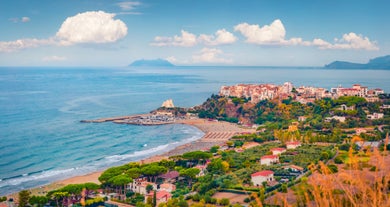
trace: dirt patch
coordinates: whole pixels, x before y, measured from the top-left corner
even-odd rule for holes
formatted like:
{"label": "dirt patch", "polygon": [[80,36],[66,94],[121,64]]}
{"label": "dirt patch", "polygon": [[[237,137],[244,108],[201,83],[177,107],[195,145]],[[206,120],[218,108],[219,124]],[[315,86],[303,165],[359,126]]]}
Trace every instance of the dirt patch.
{"label": "dirt patch", "polygon": [[228,198],[231,204],[237,203],[241,204],[245,204],[244,199],[249,197],[249,195],[242,194],[238,194],[226,192],[216,192],[212,197],[217,199],[219,200],[223,198]]}

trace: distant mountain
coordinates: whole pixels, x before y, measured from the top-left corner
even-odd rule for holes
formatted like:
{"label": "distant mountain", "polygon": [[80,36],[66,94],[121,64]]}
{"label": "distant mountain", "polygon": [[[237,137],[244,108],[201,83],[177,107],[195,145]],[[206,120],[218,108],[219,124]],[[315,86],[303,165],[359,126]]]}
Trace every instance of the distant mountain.
{"label": "distant mountain", "polygon": [[390,69],[390,55],[386,55],[388,56],[379,57],[372,59],[367,63],[365,64],[354,63],[342,61],[335,61],[327,65],[325,65],[325,68],[332,69]]}
{"label": "distant mountain", "polygon": [[160,59],[149,60],[141,59],[142,60],[137,60],[130,64],[129,66],[144,67],[169,67],[176,66],[166,60]]}

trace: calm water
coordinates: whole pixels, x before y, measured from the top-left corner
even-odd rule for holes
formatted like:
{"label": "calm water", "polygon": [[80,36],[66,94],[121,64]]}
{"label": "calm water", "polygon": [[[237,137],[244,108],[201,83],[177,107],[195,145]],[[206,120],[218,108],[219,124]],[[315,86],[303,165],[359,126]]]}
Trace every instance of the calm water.
{"label": "calm water", "polygon": [[328,70],[297,68],[215,67],[176,67],[167,69],[145,68],[107,68],[103,69],[83,68],[0,68],[0,195],[42,185],[56,180],[100,170],[107,167],[141,159],[154,154],[159,154],[183,143],[190,142],[201,137],[203,133],[194,127],[179,125],[153,126],[147,127],[143,126],[119,125],[110,123],[92,124],[80,123],[79,120],[111,116],[142,113],[148,112],[160,106],[165,99],[172,98],[177,106],[187,107],[200,104],[213,93],[218,93],[220,86],[241,83],[274,83],[279,84],[289,81],[298,86],[303,85],[330,88],[340,85],[347,86],[357,83],[373,88],[381,88],[388,92],[390,91],[390,71],[380,70]]}

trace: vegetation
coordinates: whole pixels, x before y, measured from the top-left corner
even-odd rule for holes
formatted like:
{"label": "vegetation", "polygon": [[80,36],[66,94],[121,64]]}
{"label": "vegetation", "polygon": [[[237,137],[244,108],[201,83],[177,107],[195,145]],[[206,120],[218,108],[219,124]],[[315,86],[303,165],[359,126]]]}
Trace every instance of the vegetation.
{"label": "vegetation", "polygon": [[[255,103],[241,97],[223,97],[212,95],[206,102],[190,111],[202,118],[217,119],[241,124],[244,127],[258,124],[256,133],[238,134],[226,143],[227,147],[214,146],[208,151],[192,151],[157,162],[146,164],[132,162],[121,166],[112,167],[104,171],[99,178],[101,185],[90,183],[71,185],[50,192],[45,196],[31,196],[29,191],[20,191],[19,196],[19,206],[42,206],[49,202],[52,206],[62,206],[77,205],[94,206],[103,205],[104,199],[95,196],[97,189],[104,189],[105,194],[116,193],[112,200],[137,206],[154,207],[184,207],[241,206],[238,204],[231,204],[230,199],[217,197],[217,192],[227,192],[246,196],[244,202],[253,207],[274,205],[283,206],[310,206],[314,204],[318,206],[389,206],[390,178],[385,166],[390,148],[388,138],[376,148],[362,146],[363,141],[381,141],[390,130],[390,110],[381,108],[381,103],[390,103],[390,97],[386,95],[380,96],[380,102],[371,103],[360,97],[341,97],[334,100],[327,98],[304,104],[297,102],[291,97],[281,100],[265,100]],[[145,188],[148,194],[153,192],[154,196],[148,198],[146,204],[144,195],[128,190],[126,186],[135,180],[141,178],[159,185],[163,183],[161,175],[173,170],[178,171],[181,178],[175,180],[176,190],[172,192],[173,198],[164,203],[157,205],[156,190],[150,183]],[[260,165],[260,158],[265,155],[270,155],[272,148],[286,148],[286,144],[291,141],[299,141],[303,145],[295,149],[289,149],[278,156],[279,162],[269,165]],[[263,182],[262,187],[254,186],[250,175],[263,170],[273,170],[275,182]],[[168,109],[177,116],[183,116],[189,111],[181,108]],[[384,118],[376,120],[367,119],[367,114],[385,113]],[[294,193],[295,202],[289,204],[285,195],[290,192]],[[248,149],[242,148],[246,142],[256,142],[261,144]],[[341,122],[333,118],[335,116],[345,117],[345,122]],[[279,202],[270,202],[276,197]]]}

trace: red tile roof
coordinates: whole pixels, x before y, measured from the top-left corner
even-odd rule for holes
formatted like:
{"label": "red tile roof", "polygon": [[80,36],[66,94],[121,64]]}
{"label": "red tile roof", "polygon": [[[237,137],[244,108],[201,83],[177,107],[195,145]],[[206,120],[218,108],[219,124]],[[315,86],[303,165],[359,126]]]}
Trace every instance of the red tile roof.
{"label": "red tile roof", "polygon": [[[172,195],[168,192],[164,190],[160,190],[162,191],[157,191],[156,194],[156,199],[158,200],[164,197],[170,198]],[[154,191],[151,191],[148,195],[149,197],[153,197],[154,195]]]}
{"label": "red tile roof", "polygon": [[286,145],[300,145],[301,143],[297,141],[292,141],[294,142],[286,142]]}
{"label": "red tile roof", "polygon": [[168,172],[164,174],[159,176],[160,177],[164,179],[173,179],[179,177],[179,172],[177,171],[172,171]]}
{"label": "red tile roof", "polygon": [[273,175],[274,173],[274,172],[269,170],[266,170],[262,171],[251,174],[251,177],[255,177],[259,176],[266,177],[270,175]]}
{"label": "red tile roof", "polygon": [[264,159],[276,159],[279,157],[276,155],[266,155],[261,157],[262,161]]}
{"label": "red tile roof", "polygon": [[269,151],[286,151],[286,149],[284,148],[273,148]]}

